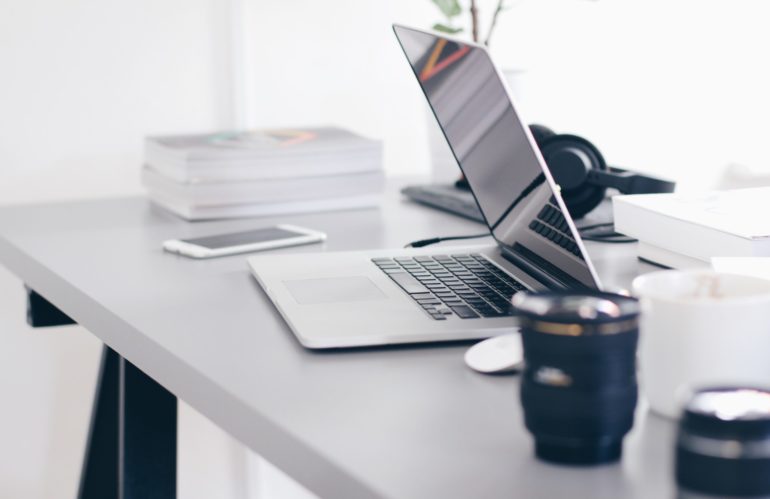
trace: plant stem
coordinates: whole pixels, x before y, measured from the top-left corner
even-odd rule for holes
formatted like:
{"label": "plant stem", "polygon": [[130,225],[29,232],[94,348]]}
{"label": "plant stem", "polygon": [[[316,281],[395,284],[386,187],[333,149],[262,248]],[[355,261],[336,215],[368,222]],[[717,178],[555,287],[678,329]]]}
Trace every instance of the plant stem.
{"label": "plant stem", "polygon": [[478,11],[476,3],[476,0],[471,0],[470,5],[470,9],[472,24],[472,38],[474,42],[479,42],[478,25]]}
{"label": "plant stem", "polygon": [[[490,42],[492,34],[497,22],[499,14],[503,11],[504,5],[504,0],[498,0],[497,6],[494,12],[490,25],[487,36],[484,42],[484,44],[488,46]],[[473,10],[473,1],[471,7]]]}

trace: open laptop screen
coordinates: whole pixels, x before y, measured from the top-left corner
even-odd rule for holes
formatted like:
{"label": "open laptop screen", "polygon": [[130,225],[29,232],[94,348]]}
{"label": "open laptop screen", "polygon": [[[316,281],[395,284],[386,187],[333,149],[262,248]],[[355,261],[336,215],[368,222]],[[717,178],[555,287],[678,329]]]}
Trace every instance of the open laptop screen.
{"label": "open laptop screen", "polygon": [[566,219],[554,194],[551,181],[546,178],[543,165],[524,124],[520,119],[487,52],[479,47],[447,39],[433,34],[394,25],[394,30],[426,97],[469,184],[487,224],[506,255],[546,284],[567,287],[598,287],[589,261],[585,258],[571,222]]}

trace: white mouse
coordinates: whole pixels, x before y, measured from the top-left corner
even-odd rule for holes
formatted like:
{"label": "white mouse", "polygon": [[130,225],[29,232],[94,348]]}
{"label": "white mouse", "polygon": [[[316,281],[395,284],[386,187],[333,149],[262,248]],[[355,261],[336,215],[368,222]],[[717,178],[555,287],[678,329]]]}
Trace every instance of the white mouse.
{"label": "white mouse", "polygon": [[465,363],[471,368],[476,371],[487,374],[513,372],[520,371],[523,367],[523,349],[519,332],[511,334],[501,335],[481,341],[469,348],[465,355]]}

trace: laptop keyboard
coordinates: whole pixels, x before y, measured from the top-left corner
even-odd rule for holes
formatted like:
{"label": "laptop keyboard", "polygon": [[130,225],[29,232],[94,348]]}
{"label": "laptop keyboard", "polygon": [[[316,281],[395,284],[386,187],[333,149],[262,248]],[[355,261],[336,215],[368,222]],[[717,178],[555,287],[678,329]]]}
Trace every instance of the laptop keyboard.
{"label": "laptop keyboard", "polygon": [[371,261],[384,272],[429,314],[434,320],[444,320],[454,315],[462,319],[485,317],[499,317],[513,315],[509,301],[515,293],[526,289],[521,283],[478,254],[451,255],[384,258],[375,258]]}
{"label": "laptop keyboard", "polygon": [[550,203],[545,205],[539,213],[536,220],[534,220],[530,223],[529,228],[543,237],[551,241],[579,258],[582,258],[579,248],[573,238],[568,225],[561,211],[558,207],[554,198],[551,198]]}

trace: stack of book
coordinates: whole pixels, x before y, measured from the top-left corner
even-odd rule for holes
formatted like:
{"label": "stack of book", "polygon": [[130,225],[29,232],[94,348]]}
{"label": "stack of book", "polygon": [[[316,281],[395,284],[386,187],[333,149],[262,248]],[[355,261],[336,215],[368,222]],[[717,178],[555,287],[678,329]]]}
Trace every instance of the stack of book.
{"label": "stack of book", "polygon": [[691,268],[708,266],[714,257],[770,257],[770,218],[767,214],[770,210],[770,187],[762,187],[721,191],[698,194],[650,194],[619,196],[613,197],[615,231],[639,239],[638,251],[640,258],[671,268]]}
{"label": "stack of book", "polygon": [[145,142],[145,163],[142,174],[142,181],[152,201],[189,220],[195,220],[284,214],[370,207],[379,203],[384,184],[382,142],[365,138],[339,128],[324,127],[319,128],[268,130],[191,135],[148,137]]}

